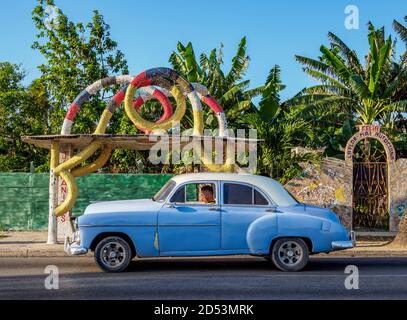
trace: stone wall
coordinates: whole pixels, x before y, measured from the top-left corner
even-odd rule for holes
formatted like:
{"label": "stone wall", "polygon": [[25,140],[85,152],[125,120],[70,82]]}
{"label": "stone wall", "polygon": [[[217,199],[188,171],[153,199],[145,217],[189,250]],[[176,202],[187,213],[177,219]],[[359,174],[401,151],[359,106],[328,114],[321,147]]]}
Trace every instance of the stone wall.
{"label": "stone wall", "polygon": [[390,226],[392,231],[396,231],[399,223],[407,208],[407,159],[401,158],[394,162],[390,168],[390,184],[389,188],[390,194],[390,217],[391,215]]}
{"label": "stone wall", "polygon": [[351,185],[346,182],[351,180],[351,170],[346,166],[345,161],[335,158],[324,158],[319,166],[308,164],[304,165],[304,170],[300,177],[295,178],[291,180],[286,184],[286,188],[300,201],[306,203],[332,209],[338,216],[344,226],[350,229],[352,221],[351,216],[352,210],[351,203],[351,199],[348,195],[351,191]]}
{"label": "stone wall", "polygon": [[[352,227],[352,166],[342,160],[334,158],[324,158],[319,166],[308,164],[304,165],[302,175],[291,180],[286,184],[286,188],[301,202],[317,205],[323,207],[329,208],[336,212],[342,223],[349,229]],[[390,219],[390,231],[397,231],[399,222],[404,213],[407,208],[407,159],[400,159],[389,164],[389,197]]]}

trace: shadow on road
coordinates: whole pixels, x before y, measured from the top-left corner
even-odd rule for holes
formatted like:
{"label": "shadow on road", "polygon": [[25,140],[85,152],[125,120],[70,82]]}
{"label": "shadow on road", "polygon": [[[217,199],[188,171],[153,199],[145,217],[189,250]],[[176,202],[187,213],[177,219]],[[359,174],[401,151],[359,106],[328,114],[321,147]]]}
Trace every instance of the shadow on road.
{"label": "shadow on road", "polygon": [[194,271],[222,271],[229,270],[229,271],[245,269],[260,270],[264,271],[272,269],[276,270],[272,263],[262,258],[229,258],[225,259],[215,258],[159,258],[155,259],[139,259],[133,260],[128,270],[130,272],[175,271],[173,270],[181,271],[185,271],[189,270]]}
{"label": "shadow on road", "polygon": [[[250,270],[254,272],[258,271],[267,272],[273,271],[280,272],[272,263],[262,258],[184,258],[159,258],[155,259],[137,259],[132,262],[127,272],[140,272],[191,271],[232,271]],[[336,272],[340,271],[342,273],[346,266],[354,264],[361,268],[374,267],[389,269],[393,267],[397,268],[405,266],[405,258],[396,257],[376,258],[350,258],[346,259],[342,258],[310,258],[308,265],[300,272]]]}

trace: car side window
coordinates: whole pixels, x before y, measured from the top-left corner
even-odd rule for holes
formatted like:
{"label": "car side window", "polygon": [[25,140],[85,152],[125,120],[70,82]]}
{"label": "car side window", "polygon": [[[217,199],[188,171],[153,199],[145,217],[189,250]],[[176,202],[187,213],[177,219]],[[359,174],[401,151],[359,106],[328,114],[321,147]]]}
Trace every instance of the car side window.
{"label": "car side window", "polygon": [[267,205],[269,204],[267,200],[259,191],[252,187],[246,185],[235,183],[223,183],[224,204],[245,205]]}
{"label": "car side window", "polygon": [[258,190],[254,190],[254,205],[267,205],[269,204],[267,200]]}
{"label": "car side window", "polygon": [[169,201],[173,203],[198,204],[216,204],[216,187],[214,183],[189,183],[178,188]]}
{"label": "car side window", "polygon": [[224,203],[227,204],[231,204],[250,205],[253,203],[252,198],[253,188],[245,185],[239,184],[229,183],[225,183],[224,186]]}

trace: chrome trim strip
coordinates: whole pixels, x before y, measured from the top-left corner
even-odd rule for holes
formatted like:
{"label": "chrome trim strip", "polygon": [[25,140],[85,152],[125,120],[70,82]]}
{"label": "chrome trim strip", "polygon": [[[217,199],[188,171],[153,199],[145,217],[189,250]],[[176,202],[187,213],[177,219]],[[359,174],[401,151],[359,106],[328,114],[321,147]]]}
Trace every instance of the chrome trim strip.
{"label": "chrome trim strip", "polygon": [[182,224],[168,223],[166,224],[160,224],[159,227],[165,226],[169,226],[184,227],[194,227],[211,226],[220,226],[220,224]]}
{"label": "chrome trim strip", "polygon": [[156,227],[156,224],[102,224],[84,224],[79,226],[82,228],[83,227]]}

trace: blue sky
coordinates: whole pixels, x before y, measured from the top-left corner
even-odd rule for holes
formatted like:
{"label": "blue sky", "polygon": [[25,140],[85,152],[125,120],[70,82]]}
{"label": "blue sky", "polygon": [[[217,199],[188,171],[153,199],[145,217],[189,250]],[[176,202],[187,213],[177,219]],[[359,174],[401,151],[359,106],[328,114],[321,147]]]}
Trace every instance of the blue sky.
{"label": "blue sky", "polygon": [[[287,98],[313,82],[302,72],[301,67],[294,59],[294,54],[317,57],[321,44],[327,44],[327,32],[332,31],[338,35],[362,57],[368,51],[366,23],[370,20],[377,26],[385,26],[387,34],[394,33],[391,27],[393,19],[402,21],[407,12],[407,0],[386,0],[333,1],[313,0],[306,1],[294,0],[290,1],[252,0],[219,0],[197,1],[175,0],[170,1],[158,0],[153,2],[137,0],[130,1],[84,0],[55,0],[55,4],[74,22],[88,22],[92,15],[92,10],[97,9],[104,15],[106,22],[110,24],[112,38],[118,42],[128,61],[131,73],[136,74],[146,69],[159,66],[169,66],[168,57],[175,48],[177,41],[185,42],[192,41],[196,53],[207,52],[223,43],[225,56],[224,60],[227,67],[241,37],[247,36],[249,53],[251,62],[247,75],[252,87],[263,83],[271,67],[278,63],[282,69],[282,78],[287,87],[283,92],[282,97]],[[27,82],[40,75],[36,66],[43,62],[41,55],[30,48],[36,33],[31,18],[31,12],[36,0],[2,0],[0,14],[0,37],[1,41],[0,60],[21,63],[27,72]],[[344,11],[347,5],[356,5],[359,10],[359,30],[347,30],[344,25],[346,15]],[[397,47],[399,55],[404,49],[400,42]]]}

